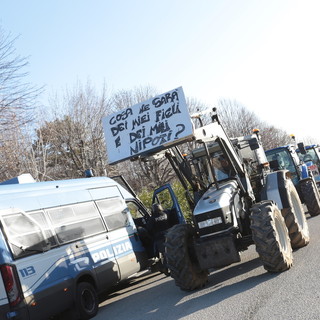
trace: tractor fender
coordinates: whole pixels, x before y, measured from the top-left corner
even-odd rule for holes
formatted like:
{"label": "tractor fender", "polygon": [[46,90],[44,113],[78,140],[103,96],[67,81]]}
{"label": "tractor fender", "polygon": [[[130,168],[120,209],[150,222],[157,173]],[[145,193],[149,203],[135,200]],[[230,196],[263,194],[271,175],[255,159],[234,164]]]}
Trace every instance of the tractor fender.
{"label": "tractor fender", "polygon": [[288,198],[287,193],[287,188],[288,180],[290,180],[289,175],[288,177],[289,171],[287,170],[281,170],[269,173],[266,178],[266,183],[263,189],[261,196],[261,200],[271,200],[275,202],[280,210],[284,208],[288,208],[289,206]]}

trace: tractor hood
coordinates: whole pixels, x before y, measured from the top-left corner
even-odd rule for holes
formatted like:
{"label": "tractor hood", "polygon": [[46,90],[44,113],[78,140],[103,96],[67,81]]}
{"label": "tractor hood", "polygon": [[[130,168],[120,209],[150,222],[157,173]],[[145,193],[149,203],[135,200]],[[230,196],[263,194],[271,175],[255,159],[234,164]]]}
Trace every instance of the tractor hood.
{"label": "tractor hood", "polygon": [[194,216],[200,215],[204,213],[211,212],[223,208],[230,207],[231,200],[237,192],[238,188],[238,184],[236,180],[229,180],[225,182],[220,184],[218,190],[215,185],[209,188],[198,202],[194,210]]}

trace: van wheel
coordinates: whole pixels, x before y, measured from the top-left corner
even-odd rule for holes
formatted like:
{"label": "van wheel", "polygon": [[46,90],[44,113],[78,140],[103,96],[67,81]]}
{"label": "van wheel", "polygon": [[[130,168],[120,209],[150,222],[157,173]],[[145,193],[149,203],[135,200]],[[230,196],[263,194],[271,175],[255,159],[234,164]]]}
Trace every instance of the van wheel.
{"label": "van wheel", "polygon": [[86,282],[80,282],[77,287],[75,305],[76,311],[80,320],[85,320],[93,318],[97,313],[98,311],[98,296],[94,287],[90,283]]}
{"label": "van wheel", "polygon": [[308,226],[305,214],[298,194],[295,187],[289,178],[285,183],[285,187],[286,193],[282,196],[286,197],[289,208],[282,208],[282,214],[285,220],[289,233],[292,248],[295,249],[305,246],[309,243],[310,239]]}

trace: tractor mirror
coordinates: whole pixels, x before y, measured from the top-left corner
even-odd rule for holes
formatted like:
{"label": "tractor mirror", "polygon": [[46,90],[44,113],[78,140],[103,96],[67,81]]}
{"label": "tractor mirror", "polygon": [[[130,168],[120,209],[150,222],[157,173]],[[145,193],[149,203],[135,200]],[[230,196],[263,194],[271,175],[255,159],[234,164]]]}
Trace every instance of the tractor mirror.
{"label": "tractor mirror", "polygon": [[255,150],[259,149],[260,146],[259,145],[257,138],[253,138],[249,140],[249,145],[251,150]]}
{"label": "tractor mirror", "polygon": [[305,148],[303,142],[299,143],[298,144],[298,148],[300,153],[302,154],[306,154],[307,153]]}
{"label": "tractor mirror", "polygon": [[279,165],[279,164],[278,160],[271,160],[273,161],[269,161],[269,165],[271,169],[275,171],[280,170]]}

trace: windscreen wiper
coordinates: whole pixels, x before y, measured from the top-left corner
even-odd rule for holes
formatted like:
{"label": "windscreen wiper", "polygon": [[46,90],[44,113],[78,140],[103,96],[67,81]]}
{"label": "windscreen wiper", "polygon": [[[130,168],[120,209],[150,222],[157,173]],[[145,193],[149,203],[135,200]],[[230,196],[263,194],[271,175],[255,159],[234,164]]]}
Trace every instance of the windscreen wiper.
{"label": "windscreen wiper", "polygon": [[12,242],[10,242],[10,244],[16,247],[22,251],[23,252],[31,252],[42,253],[46,251],[48,251],[44,249],[46,248],[38,249],[32,249],[29,247],[25,247],[22,245],[18,245]]}

